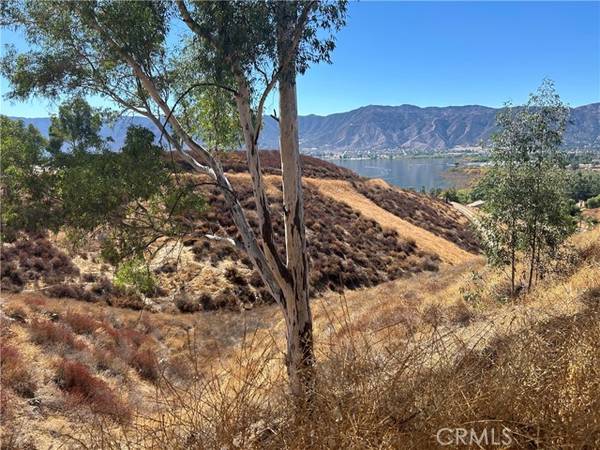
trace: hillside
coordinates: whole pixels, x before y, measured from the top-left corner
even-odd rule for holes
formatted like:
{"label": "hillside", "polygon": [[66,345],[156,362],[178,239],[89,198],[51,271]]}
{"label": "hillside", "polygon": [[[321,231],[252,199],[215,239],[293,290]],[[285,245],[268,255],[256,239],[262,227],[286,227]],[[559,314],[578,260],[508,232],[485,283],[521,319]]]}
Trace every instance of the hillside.
{"label": "hillside", "polygon": [[[413,105],[387,106],[370,105],[355,110],[326,116],[308,115],[299,118],[300,145],[305,153],[337,152],[347,150],[368,150],[376,152],[400,150],[417,151],[438,151],[461,147],[479,146],[482,141],[486,141],[494,130],[496,116],[498,109],[475,105],[466,106],[431,107],[421,108]],[[600,148],[600,103],[594,103],[572,109],[570,124],[565,135],[565,146],[579,148]],[[114,140],[112,148],[121,148],[128,124],[142,125],[156,132],[154,127],[147,119],[140,117],[120,118],[113,127],[103,127],[102,136],[111,136]],[[278,124],[270,117],[266,117],[260,143],[263,148],[278,148]],[[49,124],[49,118],[22,118],[26,124],[34,124],[46,137]]]}
{"label": "hillside", "polygon": [[1,299],[3,444],[11,448],[47,448],[61,444],[67,448],[194,448],[396,448],[419,449],[440,448],[434,438],[439,427],[460,427],[470,423],[476,429],[508,430],[515,447],[598,447],[599,375],[598,323],[600,235],[597,229],[573,237],[578,262],[565,274],[550,274],[533,292],[506,304],[506,279],[476,258],[464,263],[340,295],[332,292],[313,299],[316,344],[319,357],[318,421],[296,422],[286,396],[281,351],[284,344],[284,326],[274,306],[265,306],[241,313],[207,312],[190,315],[139,312],[96,304],[48,298],[38,293],[3,294]]}
{"label": "hillside", "polygon": [[[475,256],[480,248],[467,220],[450,205],[424,195],[373,184],[350,171],[310,156],[303,156],[305,208],[308,248],[311,266],[310,282],[313,296],[326,292],[373,286],[391,280],[410,277],[422,271],[437,271],[444,265],[456,265]],[[5,291],[35,290],[57,298],[69,298],[132,308],[174,312],[194,312],[200,310],[252,308],[255,304],[272,302],[259,276],[243,252],[224,241],[209,239],[206,235],[239,238],[231,217],[225,209],[223,196],[216,187],[211,186],[207,177],[186,172],[180,175],[182,181],[197,184],[208,206],[192,233],[177,242],[162,239],[154,246],[155,254],[149,263],[159,287],[143,298],[116,288],[112,281],[112,269],[103,263],[99,255],[100,243],[93,240],[73,250],[62,236],[32,236],[11,244],[4,244],[2,250],[2,286]],[[223,154],[223,164],[253,227],[258,233],[258,224],[249,176],[240,151]],[[269,198],[272,203],[276,243],[283,252],[282,196],[278,152],[262,152],[261,157],[266,176]]]}

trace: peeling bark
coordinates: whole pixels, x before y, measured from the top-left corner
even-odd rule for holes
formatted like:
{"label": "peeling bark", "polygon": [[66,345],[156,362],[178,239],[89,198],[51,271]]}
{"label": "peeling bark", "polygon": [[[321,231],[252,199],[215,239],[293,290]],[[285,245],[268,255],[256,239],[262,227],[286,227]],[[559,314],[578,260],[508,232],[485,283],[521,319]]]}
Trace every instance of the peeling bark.
{"label": "peeling bark", "polygon": [[[151,119],[164,132],[177,151],[196,171],[208,174],[223,193],[226,205],[241,236],[242,244],[266,286],[283,311],[287,327],[287,366],[291,392],[295,397],[304,401],[310,400],[314,389],[314,362],[312,318],[309,303],[308,262],[306,245],[299,145],[295,63],[300,39],[309,13],[316,2],[307,2],[299,18],[296,11],[297,3],[280,2],[279,7],[277,42],[279,66],[260,99],[256,123],[253,116],[249,81],[246,74],[229,59],[238,88],[235,97],[243,133],[259,223],[259,240],[250,225],[243,209],[219,161],[187,132],[174,115],[153,80],[136,61],[98,22],[95,17],[82,15],[88,23],[130,67],[142,86],[168,120],[173,132],[181,140],[182,146],[169,134],[157,116],[152,115]],[[277,81],[279,86],[280,118],[281,137],[280,142],[282,171],[286,258],[285,263],[276,248],[270,208],[260,164],[258,144],[264,101]],[[183,1],[176,2],[185,23],[202,39],[213,40],[192,19]]]}
{"label": "peeling bark", "polygon": [[304,216],[304,204],[302,186],[302,173],[299,147],[295,57],[289,57],[290,52],[296,52],[295,38],[296,4],[281,2],[278,20],[278,57],[280,61],[286,61],[282,67],[279,79],[279,102],[280,148],[282,172],[286,257],[286,264],[290,272],[290,287],[284,290],[288,348],[287,367],[291,390],[294,395],[305,400],[309,400],[314,390],[314,362],[312,316],[309,301],[308,259],[307,255]]}

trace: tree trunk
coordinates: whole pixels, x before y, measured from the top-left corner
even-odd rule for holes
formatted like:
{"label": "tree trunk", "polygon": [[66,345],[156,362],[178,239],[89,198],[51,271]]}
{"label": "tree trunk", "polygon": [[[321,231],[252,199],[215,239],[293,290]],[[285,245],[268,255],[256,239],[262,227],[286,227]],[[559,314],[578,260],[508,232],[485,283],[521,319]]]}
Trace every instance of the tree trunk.
{"label": "tree trunk", "polygon": [[514,243],[511,248],[511,297],[515,297],[515,284],[516,264],[515,250]]}
{"label": "tree trunk", "polygon": [[535,264],[537,238],[537,226],[534,226],[534,232],[532,240],[531,249],[531,255],[529,272],[528,287],[528,292],[531,290],[533,279]]}
{"label": "tree trunk", "polygon": [[314,362],[312,317],[309,302],[308,258],[306,251],[306,245],[302,183],[302,174],[299,144],[295,57],[289,57],[290,52],[296,52],[293,42],[294,25],[296,21],[296,3],[281,2],[279,7],[277,46],[279,62],[287,61],[280,74],[278,83],[279,101],[280,148],[282,172],[286,253],[286,264],[290,272],[289,289],[284,289],[288,347],[287,352],[287,367],[291,390],[293,394],[305,400],[309,399],[314,389]]}
{"label": "tree trunk", "polygon": [[[261,171],[257,143],[260,124],[255,125],[250,105],[250,92],[248,79],[238,67],[232,67],[240,90],[236,98],[247,151],[249,167],[253,182],[253,192],[256,200],[262,244],[258,241],[242,207],[219,161],[188,133],[173,114],[165,99],[161,95],[154,82],[131,55],[111,37],[94,16],[88,17],[84,11],[81,15],[86,21],[131,68],[143,87],[167,118],[174,132],[188,148],[184,151],[182,145],[176,145],[176,150],[198,171],[208,174],[223,192],[226,205],[241,236],[243,246],[273,297],[281,306],[286,319],[288,346],[286,359],[291,391],[298,399],[307,400],[314,391],[314,362],[312,320],[308,299],[308,263],[306,252],[298,132],[298,122],[296,88],[295,57],[287,57],[297,51],[298,34],[294,36],[297,3],[281,2],[278,35],[279,61],[287,61],[281,73],[285,80],[279,83],[280,93],[281,158],[283,175],[286,264],[276,250],[269,204]],[[194,32],[203,37],[201,30],[196,29],[182,1],[177,3],[186,22]],[[167,132],[157,116],[152,120],[163,132]],[[307,8],[301,20],[306,20]]]}

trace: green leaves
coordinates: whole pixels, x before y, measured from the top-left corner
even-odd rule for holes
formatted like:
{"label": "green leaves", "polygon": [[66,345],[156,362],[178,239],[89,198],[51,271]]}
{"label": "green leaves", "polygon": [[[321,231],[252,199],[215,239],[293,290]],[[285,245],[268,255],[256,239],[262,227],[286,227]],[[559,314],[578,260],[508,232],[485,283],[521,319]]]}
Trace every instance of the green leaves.
{"label": "green leaves", "polygon": [[564,159],[560,148],[569,110],[561,101],[551,82],[546,80],[536,92],[530,96],[529,102],[523,107],[515,108],[508,105],[498,116],[499,131],[493,137],[493,147],[491,151],[492,166],[478,187],[484,198],[486,215],[482,220],[486,251],[491,262],[500,265],[510,263],[514,269],[517,252],[522,252],[526,255],[529,266],[529,288],[535,271],[542,272],[547,268],[549,258],[557,254],[560,246],[575,229],[567,192],[567,176]]}
{"label": "green leaves", "polygon": [[58,157],[62,149],[63,144],[67,144],[69,151],[76,153],[83,153],[92,151],[99,152],[105,149],[104,141],[100,138],[99,134],[102,124],[102,117],[100,112],[92,109],[88,103],[81,97],[76,97],[60,105],[58,116],[51,117],[51,124],[49,130],[49,150],[54,156]]}
{"label": "green leaves", "polygon": [[115,274],[114,282],[115,286],[125,289],[133,290],[134,292],[148,295],[153,293],[156,289],[157,285],[156,281],[148,266],[142,258],[134,258],[125,262],[119,266]]}
{"label": "green leaves", "polygon": [[4,116],[0,116],[0,158],[2,165],[1,189],[2,193],[2,207],[1,211],[2,239],[10,240],[14,239],[19,231],[35,232],[44,227],[52,229],[57,225],[52,213],[58,208],[54,196],[54,187],[58,176],[49,169],[49,161],[44,151],[47,142],[33,126],[25,127],[22,122],[9,119]]}
{"label": "green leaves", "polygon": [[13,239],[19,231],[29,232],[47,229],[55,231],[61,228],[77,231],[73,236],[101,231],[103,254],[109,262],[117,264],[122,260],[140,256],[159,238],[165,236],[178,237],[188,232],[204,210],[204,200],[195,193],[193,184],[177,179],[171,170],[161,149],[153,143],[154,135],[150,130],[140,127],[130,127],[123,147],[120,152],[108,151],[98,133],[102,124],[100,115],[81,99],[75,99],[61,106],[59,113],[52,121],[50,144],[32,127],[26,128],[19,122],[0,116],[3,170],[2,185],[3,198],[2,219],[2,238]]}

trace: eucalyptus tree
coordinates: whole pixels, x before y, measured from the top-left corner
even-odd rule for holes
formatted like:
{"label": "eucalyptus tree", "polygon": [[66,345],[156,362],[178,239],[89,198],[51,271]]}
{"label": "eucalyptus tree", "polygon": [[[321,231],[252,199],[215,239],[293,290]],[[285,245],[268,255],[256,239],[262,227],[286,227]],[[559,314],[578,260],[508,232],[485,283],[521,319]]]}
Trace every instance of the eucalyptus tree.
{"label": "eucalyptus tree", "polygon": [[497,265],[511,264],[511,294],[515,294],[516,270],[519,254],[525,254],[528,268],[526,278],[527,288],[531,289],[535,274],[543,273],[550,259],[557,257],[562,243],[574,230],[574,222],[570,214],[566,166],[561,150],[562,138],[568,119],[569,109],[560,99],[552,82],[545,80],[538,90],[531,95],[526,105],[519,107],[508,105],[498,114],[497,123],[499,130],[492,138],[493,143],[491,154],[492,166],[479,187],[486,202],[484,208],[486,214],[482,220],[485,247],[490,261]]}
{"label": "eucalyptus tree", "polygon": [[[334,45],[334,34],[345,22],[346,2],[210,2],[185,0],[141,2],[103,1],[75,2],[27,0],[23,2],[2,2],[2,24],[22,29],[31,47],[26,52],[8,51],[2,61],[2,71],[12,84],[11,99],[23,99],[35,95],[56,98],[64,94],[105,97],[124,110],[147,117],[160,129],[171,150],[177,152],[197,171],[208,175],[222,192],[241,239],[237,244],[245,250],[272,296],[281,307],[287,326],[287,367],[292,394],[303,399],[312,391],[314,356],[309,291],[298,131],[296,77],[314,63],[329,62]],[[205,99],[207,105],[225,105],[235,115],[247,157],[259,223],[258,234],[254,233],[232,186],[223,170],[216,153],[198,139],[203,132],[193,100],[194,95]],[[285,234],[285,256],[280,254],[275,244],[272,215],[260,163],[258,145],[266,102],[276,87],[278,91],[280,138]],[[212,144],[218,143],[223,134],[216,125]],[[233,132],[223,141],[230,144],[235,137]]]}

